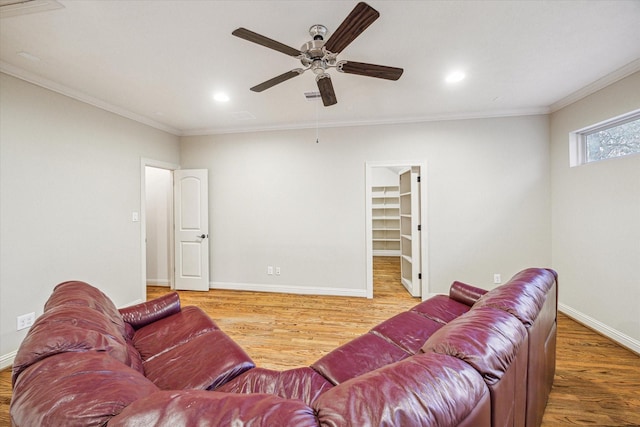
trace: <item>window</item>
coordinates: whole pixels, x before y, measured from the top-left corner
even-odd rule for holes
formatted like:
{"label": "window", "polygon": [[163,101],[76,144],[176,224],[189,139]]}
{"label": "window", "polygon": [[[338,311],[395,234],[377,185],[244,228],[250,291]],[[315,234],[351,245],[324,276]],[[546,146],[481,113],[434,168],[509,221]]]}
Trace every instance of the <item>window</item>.
{"label": "window", "polygon": [[607,121],[572,133],[571,138],[572,150],[571,166],[573,166],[640,153],[640,110],[627,114]]}

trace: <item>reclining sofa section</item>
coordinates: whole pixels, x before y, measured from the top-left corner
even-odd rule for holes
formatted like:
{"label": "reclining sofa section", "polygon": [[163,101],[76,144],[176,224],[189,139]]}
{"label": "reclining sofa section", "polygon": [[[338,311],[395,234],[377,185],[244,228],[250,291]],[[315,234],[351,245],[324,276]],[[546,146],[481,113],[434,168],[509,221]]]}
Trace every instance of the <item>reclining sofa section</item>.
{"label": "reclining sofa section", "polygon": [[192,306],[182,307],[177,293],[120,310],[99,290],[83,282],[66,282],[56,286],[43,311],[20,346],[12,371],[13,393],[10,410],[13,426],[262,426],[463,426],[470,427],[497,426],[539,427],[554,378],[557,313],[557,275],[553,270],[530,268],[515,275],[509,282],[488,292],[459,282],[453,282],[448,296],[438,295],[373,327],[369,332],[333,350],[308,367],[277,371],[256,367],[249,356],[200,309]]}

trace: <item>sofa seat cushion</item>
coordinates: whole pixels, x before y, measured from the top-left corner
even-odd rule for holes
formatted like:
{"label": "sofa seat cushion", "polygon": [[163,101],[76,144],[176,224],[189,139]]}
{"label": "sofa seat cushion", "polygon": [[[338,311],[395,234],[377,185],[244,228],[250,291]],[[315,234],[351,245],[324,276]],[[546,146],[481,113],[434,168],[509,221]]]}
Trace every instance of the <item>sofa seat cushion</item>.
{"label": "sofa seat cushion", "polygon": [[213,330],[201,334],[150,359],[143,361],[145,376],[160,388],[165,390],[176,389],[214,389],[247,370],[256,367],[250,357],[232,340],[222,330]]}
{"label": "sofa seat cushion", "polygon": [[444,295],[437,295],[426,300],[412,308],[411,311],[440,323],[444,325],[470,310],[470,306],[459,302]]}
{"label": "sofa seat cushion", "polygon": [[300,400],[286,400],[273,395],[255,394],[250,395],[194,390],[183,391],[161,391],[131,404],[109,422],[108,427],[137,427],[144,426],[165,427],[188,426],[209,427],[236,426],[318,427],[318,423],[312,409]]}
{"label": "sofa seat cushion", "polygon": [[411,355],[396,345],[377,335],[371,333],[367,333],[333,350],[310,366],[335,385],[394,362],[407,358]]}
{"label": "sofa seat cushion", "polygon": [[348,426],[373,426],[380,427],[413,426],[456,426],[464,422],[470,426],[479,427],[490,426],[489,393],[483,379],[472,367],[460,360],[446,355],[432,353],[420,354],[357,377],[329,390],[320,396],[313,406],[317,413],[321,426],[335,427]]}
{"label": "sofa seat cushion", "polygon": [[12,378],[14,382],[23,370],[34,363],[53,355],[66,352],[98,351],[107,353],[119,361],[129,366],[133,365],[125,338],[120,333],[120,329],[108,316],[85,305],[73,305],[50,306],[46,312],[38,318],[23,341],[14,360]]}
{"label": "sofa seat cushion", "polygon": [[63,353],[49,357],[24,370],[17,380],[13,392],[10,411],[14,427],[47,426],[104,426],[112,416],[117,414],[132,402],[157,392],[158,388],[141,374],[119,362],[105,353],[91,351],[79,353]]}
{"label": "sofa seat cushion", "polygon": [[294,399],[301,400],[310,405],[324,392],[334,386],[329,381],[312,369],[308,367],[304,367],[282,371],[278,371],[261,368],[254,368],[235,378],[217,389],[215,390],[220,392],[247,393],[261,393],[272,394],[287,399]]}
{"label": "sofa seat cushion", "polygon": [[437,330],[444,325],[431,319],[423,316],[413,311],[401,313],[383,322],[371,330],[371,333],[375,334],[395,344],[408,353],[412,354],[416,354],[424,344],[429,337]]}
{"label": "sofa seat cushion", "polygon": [[204,333],[219,329],[210,317],[200,308],[193,306],[187,306],[177,313],[166,317],[142,327],[135,332],[132,340],[136,348],[144,361],[148,361],[169,350],[193,339]]}

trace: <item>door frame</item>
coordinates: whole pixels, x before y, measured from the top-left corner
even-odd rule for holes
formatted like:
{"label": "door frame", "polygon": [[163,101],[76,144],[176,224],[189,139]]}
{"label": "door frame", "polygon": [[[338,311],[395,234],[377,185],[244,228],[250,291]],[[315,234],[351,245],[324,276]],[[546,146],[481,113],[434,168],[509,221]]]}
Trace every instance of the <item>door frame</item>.
{"label": "door frame", "polygon": [[[146,263],[147,259],[146,246],[146,167],[150,167],[168,170],[172,172],[176,170],[181,169],[180,165],[148,158],[141,158],[141,183],[140,220],[141,274],[141,289],[142,301],[146,301],[147,295],[146,291],[147,285],[147,274]],[[173,248],[173,227],[170,227],[169,243],[170,247],[169,254],[169,267],[170,271],[174,271],[175,256]],[[174,289],[174,278],[171,274],[169,278],[170,284],[170,288]],[[173,199],[172,201],[172,211],[173,209]]]}
{"label": "door frame", "polygon": [[365,229],[366,251],[366,279],[365,290],[367,298],[373,298],[373,257],[372,188],[373,183],[372,172],[372,168],[404,168],[419,167],[421,179],[420,186],[420,216],[419,220],[422,225],[421,238],[421,260],[420,271],[422,272],[421,289],[422,300],[426,300],[430,296],[429,292],[428,249],[428,233],[429,229],[427,221],[427,172],[426,161],[422,160],[415,160],[411,161],[365,161]]}

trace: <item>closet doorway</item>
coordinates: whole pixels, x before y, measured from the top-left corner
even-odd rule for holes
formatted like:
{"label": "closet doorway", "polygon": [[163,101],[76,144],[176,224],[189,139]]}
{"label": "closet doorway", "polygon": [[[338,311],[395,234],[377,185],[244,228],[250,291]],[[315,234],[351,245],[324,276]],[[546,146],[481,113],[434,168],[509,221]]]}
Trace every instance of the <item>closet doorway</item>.
{"label": "closet doorway", "polygon": [[173,222],[173,171],[179,169],[179,165],[141,157],[140,219],[141,253],[141,290],[142,300],[146,301],[148,279],[150,284],[174,287],[174,280],[172,272],[174,271],[173,238],[172,226]]}
{"label": "closet doorway", "polygon": [[422,176],[427,174],[424,161],[408,161],[404,162],[366,162],[366,221],[367,297],[373,298],[373,256],[397,257],[401,267],[400,282],[412,296],[426,299],[429,293],[427,265],[426,192],[426,183]]}
{"label": "closet doorway", "polygon": [[145,194],[146,274],[146,285],[174,287],[173,278],[173,170],[146,166],[145,171],[146,189]]}

